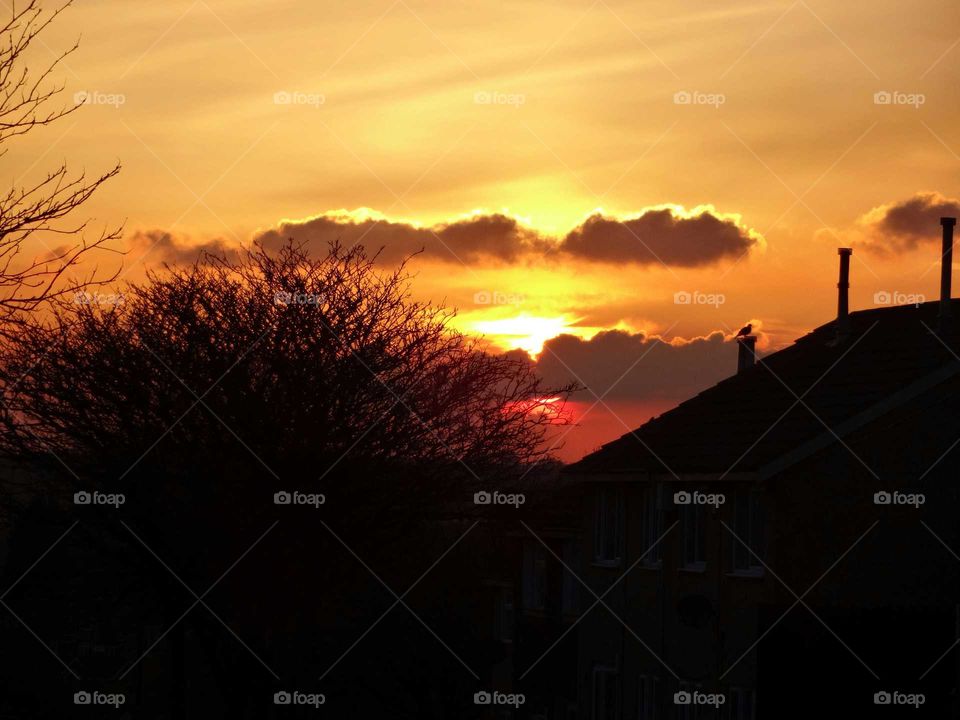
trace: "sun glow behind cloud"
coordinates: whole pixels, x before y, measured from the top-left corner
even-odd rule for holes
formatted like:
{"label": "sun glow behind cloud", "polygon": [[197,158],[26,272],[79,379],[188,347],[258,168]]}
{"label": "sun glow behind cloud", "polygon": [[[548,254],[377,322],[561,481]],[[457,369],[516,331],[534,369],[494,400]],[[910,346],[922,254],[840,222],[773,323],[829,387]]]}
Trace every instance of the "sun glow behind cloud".
{"label": "sun glow behind cloud", "polygon": [[508,349],[522,349],[534,357],[542,353],[544,342],[561,334],[568,334],[587,339],[596,334],[601,329],[576,326],[577,319],[569,316],[543,317],[522,313],[514,317],[491,320],[476,320],[468,322],[463,329],[485,336],[495,344]]}

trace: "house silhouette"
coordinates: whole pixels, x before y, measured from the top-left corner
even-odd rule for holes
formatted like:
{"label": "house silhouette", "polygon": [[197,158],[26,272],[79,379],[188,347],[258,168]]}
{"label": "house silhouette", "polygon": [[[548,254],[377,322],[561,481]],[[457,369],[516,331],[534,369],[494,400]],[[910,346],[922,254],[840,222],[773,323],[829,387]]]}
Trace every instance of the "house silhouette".
{"label": "house silhouette", "polygon": [[567,642],[567,661],[577,665],[557,692],[570,706],[568,718],[660,718],[959,717],[960,637],[960,481],[960,362],[959,301],[950,297],[954,218],[944,218],[940,300],[848,312],[850,249],[841,249],[837,317],[777,352],[755,359],[755,337],[738,338],[739,372],[564,469],[563,478],[582,493],[579,579],[584,583],[574,645]]}

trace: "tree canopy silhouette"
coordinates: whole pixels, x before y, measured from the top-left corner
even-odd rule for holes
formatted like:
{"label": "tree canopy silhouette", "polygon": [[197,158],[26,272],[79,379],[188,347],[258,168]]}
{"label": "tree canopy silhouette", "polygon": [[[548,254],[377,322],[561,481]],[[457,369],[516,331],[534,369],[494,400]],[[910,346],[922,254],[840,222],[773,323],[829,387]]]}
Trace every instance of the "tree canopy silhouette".
{"label": "tree canopy silhouette", "polygon": [[365,468],[416,470],[423,482],[418,489],[434,494],[520,468],[544,457],[543,434],[558,418],[556,398],[565,399],[573,387],[544,388],[528,363],[514,357],[488,351],[483,342],[450,329],[452,312],[411,299],[406,269],[380,273],[362,248],[333,245],[325,257],[315,258],[303,247],[288,243],[275,253],[258,246],[233,258],[205,255],[192,266],[169,268],[115,296],[115,304],[76,304],[57,309],[50,318],[34,318],[4,348],[0,378],[4,383],[3,437],[8,449],[36,454],[51,451],[86,481],[101,475],[107,461],[119,481],[145,465],[185,472],[204,465],[204,458],[241,457],[243,467],[256,467],[261,480],[316,482],[339,467],[361,462]]}
{"label": "tree canopy silhouette", "polygon": [[[51,559],[30,581],[69,589],[72,567],[99,567],[105,575],[124,579],[108,600],[97,591],[65,592],[87,607],[75,611],[99,627],[125,617],[174,629],[173,646],[181,653],[191,637],[204,648],[202,661],[224,683],[263,685],[272,679],[222,627],[202,610],[184,617],[184,590],[166,566],[198,593],[216,579],[266,530],[277,526],[218,588],[217,610],[257,656],[306,674],[311,682],[355,641],[391,600],[371,574],[401,591],[445,556],[474,518],[473,492],[508,487],[548,457],[543,435],[558,419],[557,409],[574,387],[544,388],[530,364],[451,329],[452,312],[412,299],[407,270],[381,271],[361,247],[331,246],[325,256],[314,257],[302,246],[289,243],[271,250],[259,246],[228,256],[201,256],[193,266],[165,268],[116,296],[116,304],[71,304],[31,319],[0,349],[0,442],[7,456],[25,459],[33,468],[19,491],[8,476],[8,502],[31,498],[40,486],[66,510],[61,525],[71,520],[72,493],[81,490],[125,494],[121,515],[89,515],[71,537],[85,547],[83,558],[60,567]],[[407,677],[413,706],[418,707],[416,685],[450,673],[449,692],[472,678],[402,609],[377,633],[429,660],[411,664],[403,655],[376,663],[377,677]],[[461,607],[449,599],[476,591],[475,567],[450,555],[405,602],[420,602],[432,625],[459,628],[451,642],[467,643]],[[322,509],[275,505],[278,490],[324,495]],[[183,697],[185,663],[177,666],[170,698]],[[469,687],[458,687],[456,697],[471,698]]]}

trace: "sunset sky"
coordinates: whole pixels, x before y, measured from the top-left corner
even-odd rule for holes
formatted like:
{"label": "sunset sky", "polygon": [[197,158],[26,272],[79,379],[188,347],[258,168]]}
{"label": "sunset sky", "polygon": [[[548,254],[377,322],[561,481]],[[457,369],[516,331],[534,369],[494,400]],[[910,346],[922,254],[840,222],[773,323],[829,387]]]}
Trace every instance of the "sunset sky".
{"label": "sunset sky", "polygon": [[60,68],[68,104],[87,96],[81,111],[14,144],[3,160],[9,181],[24,185],[65,159],[74,170],[102,171],[119,159],[124,171],[85,207],[100,223],[125,223],[124,279],[138,280],[147,266],[190,258],[198,246],[220,248],[291,236],[321,245],[336,237],[383,251],[385,266],[423,247],[411,264],[416,296],[459,308],[458,328],[533,354],[548,380],[578,379],[590,388],[576,397],[581,426],[571,433],[563,457],[574,458],[733,372],[737,353],[726,338],[751,319],[767,352],[830,320],[836,309],[837,246],[853,245],[851,308],[937,295],[939,215],[956,214],[960,163],[960,10],[954,0],[878,1],[865,6],[824,0],[764,2],[529,0],[508,3],[405,0],[338,2],[175,0],[145,4],[130,14],[128,0],[79,0],[33,49],[38,65],[82,35],[80,49]]}

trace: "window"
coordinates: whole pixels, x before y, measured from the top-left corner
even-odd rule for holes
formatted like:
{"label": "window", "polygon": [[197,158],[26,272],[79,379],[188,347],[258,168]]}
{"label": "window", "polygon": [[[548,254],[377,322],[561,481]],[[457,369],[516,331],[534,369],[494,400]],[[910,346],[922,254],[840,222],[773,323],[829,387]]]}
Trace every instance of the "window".
{"label": "window", "polygon": [[563,570],[561,607],[563,614],[576,614],[579,609],[579,581],[567,568],[571,569],[575,572],[579,572],[579,544],[573,540],[568,540],[563,543],[563,559],[565,566]]}
{"label": "window", "polygon": [[654,676],[644,675],[640,675],[638,681],[638,691],[637,720],[656,720],[660,717],[658,705],[658,678]]}
{"label": "window", "polygon": [[[762,575],[764,568],[758,557],[764,557],[764,525],[759,491],[743,489],[734,493],[734,532],[737,537],[732,538],[732,572],[743,574]],[[744,544],[748,544],[749,550]]]}
{"label": "window", "polygon": [[545,607],[546,593],[546,551],[539,542],[532,540],[525,543],[524,548],[523,575],[522,581],[523,603],[525,609],[541,610]]}
{"label": "window", "polygon": [[644,566],[655,567],[661,565],[662,555],[662,543],[658,542],[663,531],[662,524],[662,486],[658,484],[652,484],[644,487],[641,493],[641,538],[642,546],[639,552],[644,553],[641,561]]}
{"label": "window", "polygon": [[685,704],[677,703],[677,707],[678,711],[677,716],[678,720],[698,720],[699,716],[699,705],[692,702],[692,697],[695,693],[700,691],[702,686],[696,683],[680,681],[679,686],[679,691],[675,700],[679,700],[679,696],[686,694],[690,701]]}
{"label": "window", "polygon": [[597,666],[593,671],[592,720],[619,720],[620,716],[619,697],[619,675],[615,667]]}
{"label": "window", "polygon": [[706,515],[705,506],[701,504],[690,504],[681,506],[680,512],[682,528],[682,567],[686,569],[703,570],[706,564],[706,545],[705,541],[706,521]]}
{"label": "window", "polygon": [[513,642],[514,626],[514,596],[513,589],[508,587],[499,588],[497,602],[496,625],[498,639],[499,638],[502,642],[509,643]]}
{"label": "window", "polygon": [[750,689],[731,687],[729,693],[726,703],[727,707],[727,716],[728,720],[754,720],[756,700],[754,691]]}
{"label": "window", "polygon": [[622,494],[618,488],[607,487],[599,489],[595,501],[594,528],[594,562],[611,565],[619,563],[621,559],[623,541],[623,507]]}

